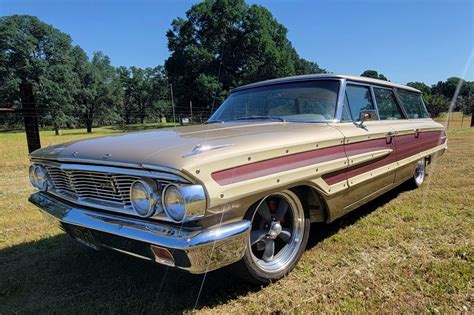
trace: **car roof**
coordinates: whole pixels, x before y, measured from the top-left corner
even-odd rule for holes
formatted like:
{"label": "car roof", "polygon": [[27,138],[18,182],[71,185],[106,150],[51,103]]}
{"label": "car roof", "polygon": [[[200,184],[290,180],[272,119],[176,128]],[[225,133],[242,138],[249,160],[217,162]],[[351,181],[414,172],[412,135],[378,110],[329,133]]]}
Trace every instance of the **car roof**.
{"label": "car roof", "polygon": [[231,91],[234,92],[257,87],[260,87],[277,84],[304,81],[320,80],[327,79],[345,79],[356,82],[378,85],[380,86],[393,87],[416,93],[422,93],[417,89],[399,84],[394,83],[387,81],[381,80],[365,77],[348,75],[330,74],[311,74],[307,75],[303,75],[286,77],[274,79],[263,81],[241,86],[236,88]]}

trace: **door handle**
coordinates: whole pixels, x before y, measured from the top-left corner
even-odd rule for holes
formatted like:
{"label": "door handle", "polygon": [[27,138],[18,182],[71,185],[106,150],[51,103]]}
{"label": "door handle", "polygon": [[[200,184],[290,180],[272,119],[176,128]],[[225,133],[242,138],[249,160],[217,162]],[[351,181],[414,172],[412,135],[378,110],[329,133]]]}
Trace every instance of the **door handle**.
{"label": "door handle", "polygon": [[395,134],[395,132],[388,132],[386,135],[386,144],[391,144],[393,142],[393,138]]}
{"label": "door handle", "polygon": [[415,138],[419,138],[420,130],[421,129],[415,129],[415,134],[414,132]]}

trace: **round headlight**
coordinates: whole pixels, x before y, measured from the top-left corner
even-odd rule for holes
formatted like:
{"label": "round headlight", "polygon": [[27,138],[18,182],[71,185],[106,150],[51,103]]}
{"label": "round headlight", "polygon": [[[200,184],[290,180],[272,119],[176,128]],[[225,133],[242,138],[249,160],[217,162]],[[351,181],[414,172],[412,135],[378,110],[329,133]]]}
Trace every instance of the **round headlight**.
{"label": "round headlight", "polygon": [[147,181],[143,180],[138,180],[133,182],[131,186],[130,193],[131,202],[132,206],[137,213],[141,216],[146,217],[153,215],[155,208],[156,203],[159,198],[156,192],[157,190],[157,185],[151,180]]}
{"label": "round headlight", "polygon": [[35,176],[35,171],[37,167],[37,166],[33,164],[29,168],[29,177],[30,181],[33,186],[33,187],[37,188],[37,180]]}
{"label": "round headlight", "polygon": [[30,181],[34,187],[42,191],[46,191],[48,187],[48,176],[44,167],[40,165],[31,165],[29,169],[29,173]]}
{"label": "round headlight", "polygon": [[174,185],[170,185],[165,188],[163,204],[164,210],[168,216],[174,221],[179,222],[183,220],[185,215],[186,210],[185,201],[183,196],[180,190]]}

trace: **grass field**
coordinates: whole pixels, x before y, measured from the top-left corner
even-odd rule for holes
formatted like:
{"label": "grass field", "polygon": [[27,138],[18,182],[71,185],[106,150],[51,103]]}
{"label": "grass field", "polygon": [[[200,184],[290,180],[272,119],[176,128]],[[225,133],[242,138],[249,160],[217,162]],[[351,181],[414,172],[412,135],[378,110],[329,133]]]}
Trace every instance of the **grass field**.
{"label": "grass field", "polygon": [[[209,273],[200,292],[204,277],[187,274],[124,256],[107,253],[98,253],[83,247],[72,240],[42,216],[37,209],[27,203],[27,198],[32,191],[27,176],[28,163],[24,133],[0,131],[0,314],[18,312],[78,313],[95,312],[133,312],[178,313],[195,311],[204,313],[285,312],[359,312],[410,313],[415,312],[472,313],[474,292],[474,251],[473,247],[474,213],[474,128],[449,130],[449,150],[431,169],[427,184],[421,189],[409,191],[402,187],[381,197],[330,225],[313,225],[309,245],[299,264],[290,275],[278,282],[265,287],[257,287],[241,282],[229,268]],[[62,136],[55,137],[52,132],[42,132],[42,145],[89,137],[83,130],[65,130]],[[92,136],[119,132],[110,128],[97,129]]]}

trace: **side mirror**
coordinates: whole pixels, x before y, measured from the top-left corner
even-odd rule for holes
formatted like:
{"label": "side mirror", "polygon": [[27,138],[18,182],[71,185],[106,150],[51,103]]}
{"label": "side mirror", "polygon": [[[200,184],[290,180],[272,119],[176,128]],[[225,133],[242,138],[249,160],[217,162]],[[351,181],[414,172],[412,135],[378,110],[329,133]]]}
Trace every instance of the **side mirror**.
{"label": "side mirror", "polygon": [[361,123],[365,121],[377,120],[378,119],[376,110],[362,110],[361,112],[360,110],[359,120]]}

